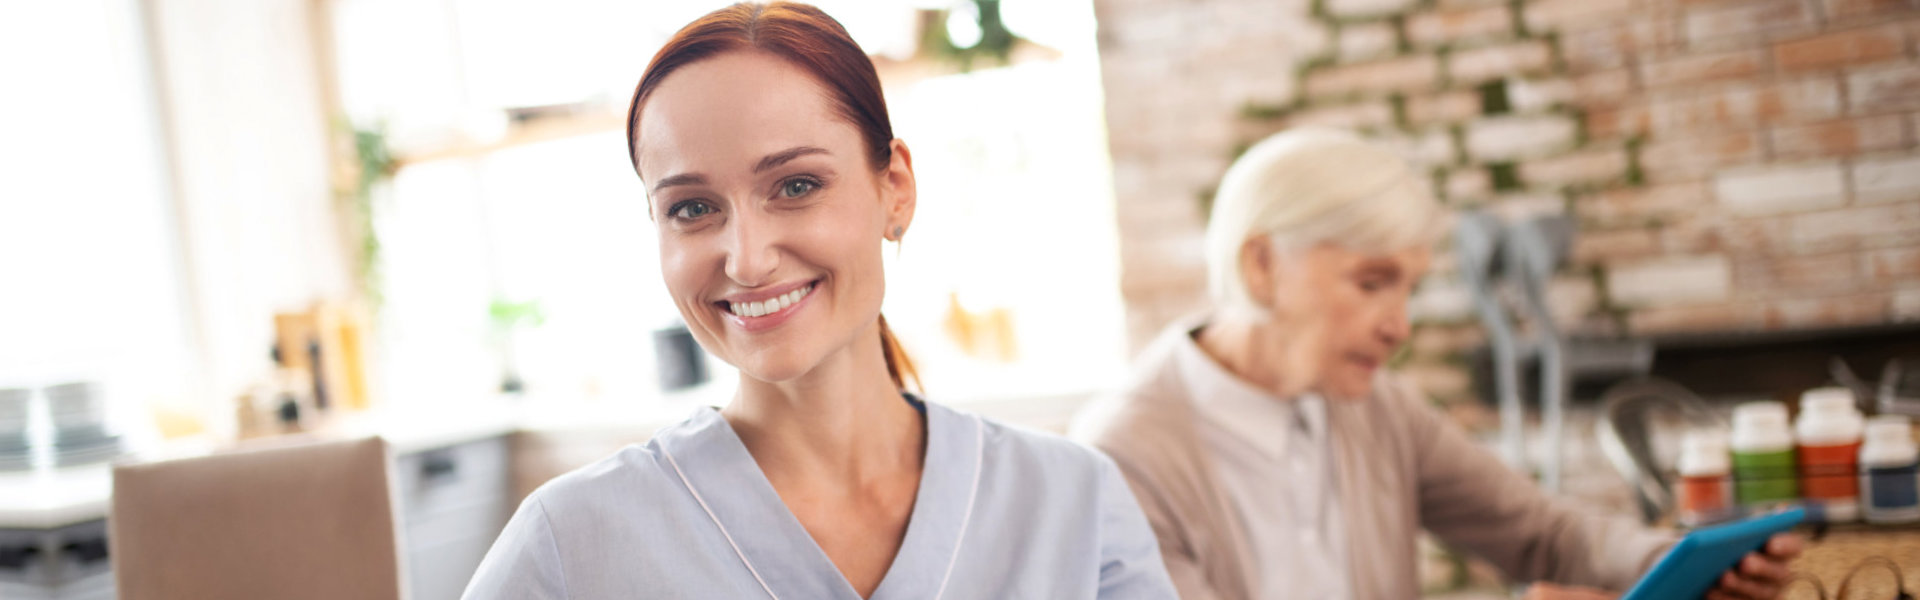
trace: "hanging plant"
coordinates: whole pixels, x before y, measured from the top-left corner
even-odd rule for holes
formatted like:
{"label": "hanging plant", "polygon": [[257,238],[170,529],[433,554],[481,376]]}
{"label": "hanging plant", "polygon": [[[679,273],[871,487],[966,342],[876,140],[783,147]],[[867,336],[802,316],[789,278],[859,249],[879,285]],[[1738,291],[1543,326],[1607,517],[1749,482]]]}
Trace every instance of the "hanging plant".
{"label": "hanging plant", "polygon": [[355,126],[343,118],[338,126],[352,143],[353,158],[346,164],[353,172],[350,188],[337,192],[345,206],[351,232],[357,239],[357,255],[356,276],[370,306],[377,308],[383,300],[381,281],[379,274],[381,246],[374,224],[374,190],[380,184],[390,180],[398,167],[389,147],[384,124],[376,124],[370,127]]}
{"label": "hanging plant", "polygon": [[[964,5],[952,11],[941,11],[936,19],[924,29],[923,47],[936,57],[954,64],[963,72],[971,71],[976,60],[989,57],[1000,65],[1009,64],[1012,50],[1021,39],[1005,26],[1000,13],[1001,0],[968,0]],[[977,39],[956,40],[950,31],[958,24],[964,29],[969,22],[978,32]]]}
{"label": "hanging plant", "polygon": [[520,330],[539,326],[545,322],[547,316],[538,301],[513,302],[501,297],[495,297],[489,305],[489,315],[500,346],[501,370],[501,379],[498,389],[503,393],[515,394],[524,392],[526,385],[518,370],[517,362],[516,339]]}

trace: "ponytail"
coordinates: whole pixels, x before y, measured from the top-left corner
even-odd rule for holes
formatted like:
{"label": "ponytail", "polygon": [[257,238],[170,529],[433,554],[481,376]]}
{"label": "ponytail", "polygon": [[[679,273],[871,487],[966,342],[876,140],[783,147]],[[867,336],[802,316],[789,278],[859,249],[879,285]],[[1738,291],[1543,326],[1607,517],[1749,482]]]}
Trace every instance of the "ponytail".
{"label": "ponytail", "polygon": [[884,359],[888,373],[896,387],[904,391],[907,390],[906,380],[912,379],[915,390],[924,393],[924,386],[916,369],[898,339],[892,334],[883,314],[878,320]]}

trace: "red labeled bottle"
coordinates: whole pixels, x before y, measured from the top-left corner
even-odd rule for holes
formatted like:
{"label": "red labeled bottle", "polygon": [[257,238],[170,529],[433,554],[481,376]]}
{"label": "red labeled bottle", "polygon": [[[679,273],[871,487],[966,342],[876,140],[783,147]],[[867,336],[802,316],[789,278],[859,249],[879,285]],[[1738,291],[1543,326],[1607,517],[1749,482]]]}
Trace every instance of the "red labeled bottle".
{"label": "red labeled bottle", "polygon": [[1801,411],[1795,423],[1798,463],[1802,493],[1811,517],[1826,522],[1853,521],[1859,519],[1859,457],[1865,420],[1856,407],[1853,392],[1845,388],[1818,388],[1806,392],[1801,399]]}
{"label": "red labeled bottle", "polygon": [[1682,440],[1681,452],[1676,468],[1681,478],[1676,493],[1678,508],[1677,521],[1685,527],[1699,527],[1730,519],[1737,513],[1728,443],[1724,434],[1717,431],[1698,430],[1688,432]]}

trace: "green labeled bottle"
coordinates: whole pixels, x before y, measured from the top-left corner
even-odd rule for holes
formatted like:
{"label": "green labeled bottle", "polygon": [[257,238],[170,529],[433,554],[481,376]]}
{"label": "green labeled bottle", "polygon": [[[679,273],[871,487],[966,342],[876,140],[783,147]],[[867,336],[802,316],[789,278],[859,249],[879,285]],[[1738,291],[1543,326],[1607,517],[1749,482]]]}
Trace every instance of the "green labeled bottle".
{"label": "green labeled bottle", "polygon": [[1795,446],[1785,405],[1774,401],[1742,403],[1733,412],[1733,433],[1730,445],[1736,498],[1741,506],[1750,510],[1775,504],[1796,502],[1799,498],[1799,492]]}

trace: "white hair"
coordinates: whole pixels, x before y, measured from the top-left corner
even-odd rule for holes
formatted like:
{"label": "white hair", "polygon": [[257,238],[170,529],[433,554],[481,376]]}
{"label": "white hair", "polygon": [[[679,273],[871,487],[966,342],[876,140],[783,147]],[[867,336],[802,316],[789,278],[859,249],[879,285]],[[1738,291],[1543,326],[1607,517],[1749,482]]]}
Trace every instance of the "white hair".
{"label": "white hair", "polygon": [[1231,312],[1256,308],[1240,272],[1240,253],[1247,241],[1264,235],[1282,253],[1331,242],[1359,252],[1386,253],[1432,246],[1447,232],[1447,214],[1431,196],[1427,180],[1396,152],[1366,141],[1347,131],[1300,127],[1265,138],[1236,160],[1222,179],[1213,204],[1205,240],[1211,294],[1218,307]]}

